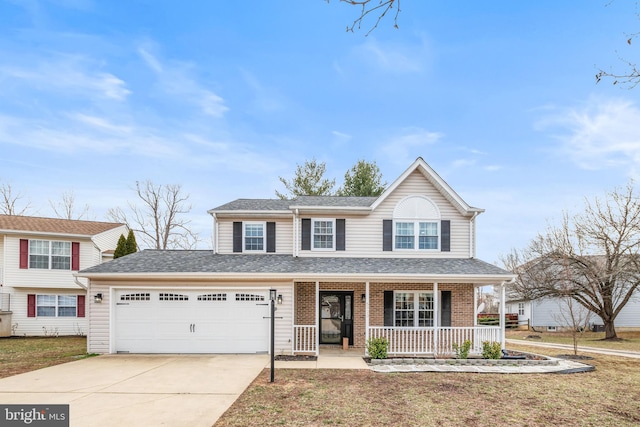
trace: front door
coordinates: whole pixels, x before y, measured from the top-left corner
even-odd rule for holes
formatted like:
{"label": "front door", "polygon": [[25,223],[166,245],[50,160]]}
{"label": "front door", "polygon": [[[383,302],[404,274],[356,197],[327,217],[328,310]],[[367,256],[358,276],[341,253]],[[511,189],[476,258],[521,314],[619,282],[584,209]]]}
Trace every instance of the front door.
{"label": "front door", "polygon": [[348,338],[349,345],[353,345],[353,292],[333,291],[322,291],[320,294],[320,344],[342,344],[343,338]]}

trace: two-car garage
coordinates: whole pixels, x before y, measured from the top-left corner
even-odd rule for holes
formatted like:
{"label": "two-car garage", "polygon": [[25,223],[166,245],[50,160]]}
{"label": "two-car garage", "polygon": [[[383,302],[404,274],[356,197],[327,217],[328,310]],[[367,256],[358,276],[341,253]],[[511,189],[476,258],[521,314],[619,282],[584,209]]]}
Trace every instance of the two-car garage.
{"label": "two-car garage", "polygon": [[137,289],[114,289],[112,294],[113,332],[112,342],[114,352],[127,353],[254,353],[267,352],[269,347],[269,291],[262,289],[179,289],[139,288]]}

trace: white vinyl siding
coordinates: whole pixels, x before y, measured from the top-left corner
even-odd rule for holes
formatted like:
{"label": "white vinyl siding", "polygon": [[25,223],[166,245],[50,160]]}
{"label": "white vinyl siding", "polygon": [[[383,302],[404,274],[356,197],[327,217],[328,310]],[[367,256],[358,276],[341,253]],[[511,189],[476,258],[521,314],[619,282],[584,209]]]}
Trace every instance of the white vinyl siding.
{"label": "white vinyl siding", "polygon": [[[28,317],[27,313],[28,301],[28,294],[36,294],[36,304],[38,296],[47,295],[54,296],[56,304],[59,296],[71,298],[77,301],[77,295],[87,295],[84,290],[77,287],[74,289],[58,289],[54,290],[45,288],[12,288],[9,292],[11,295],[12,324],[14,327],[14,334],[18,336],[34,336],[57,335],[61,336],[86,335],[88,332],[88,317],[66,316],[46,316],[36,313],[38,317]],[[89,306],[88,296],[85,298],[87,310]],[[88,316],[88,311],[85,311],[85,316]]]}

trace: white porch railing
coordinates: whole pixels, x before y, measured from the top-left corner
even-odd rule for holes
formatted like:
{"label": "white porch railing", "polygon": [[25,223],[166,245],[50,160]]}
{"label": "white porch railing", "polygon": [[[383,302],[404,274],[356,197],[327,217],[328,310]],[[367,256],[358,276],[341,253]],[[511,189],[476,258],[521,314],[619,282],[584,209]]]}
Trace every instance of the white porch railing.
{"label": "white porch railing", "polygon": [[294,339],[293,353],[316,353],[317,349],[316,342],[317,344],[316,333],[316,325],[294,325],[293,329]]}
{"label": "white porch railing", "polygon": [[388,354],[409,354],[413,355],[428,354],[454,354],[453,344],[461,345],[466,339],[472,342],[471,353],[482,354],[482,341],[500,342],[500,327],[477,326],[475,327],[440,327],[436,328],[430,327],[417,328],[405,327],[369,327],[369,338],[376,338],[385,337],[389,342]]}

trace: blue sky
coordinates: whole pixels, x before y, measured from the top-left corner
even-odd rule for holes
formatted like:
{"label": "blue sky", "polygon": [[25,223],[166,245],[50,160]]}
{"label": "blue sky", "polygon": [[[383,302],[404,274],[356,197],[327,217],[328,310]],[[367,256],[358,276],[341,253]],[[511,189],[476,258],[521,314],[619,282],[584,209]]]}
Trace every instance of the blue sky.
{"label": "blue sky", "polygon": [[640,88],[630,90],[595,80],[598,68],[624,70],[620,57],[638,59],[636,45],[626,45],[627,34],[640,29],[634,2],[619,0],[547,1],[497,1],[403,0],[397,30],[388,17],[367,37],[372,20],[356,33],[344,32],[359,10],[335,0],[256,0],[207,2],[54,0],[0,1],[0,183],[9,184],[31,202],[31,215],[52,216],[49,200],[59,200],[62,192],[74,191],[77,203],[90,205],[90,219],[103,220],[107,209],[135,201],[134,182],[149,179],[158,184],[181,184],[192,204],[191,218],[205,248],[210,247],[211,221],[206,211],[236,198],[273,198],[275,189],[283,190],[277,177],[292,177],[296,164],[314,158],[327,163],[327,176],[341,182],[346,170],[362,158],[377,162],[387,182],[392,182],[420,155],[470,204],[487,210],[478,219],[478,257],[493,263],[513,247],[520,248],[565,211],[579,211],[585,197],[600,196],[640,175]]}

